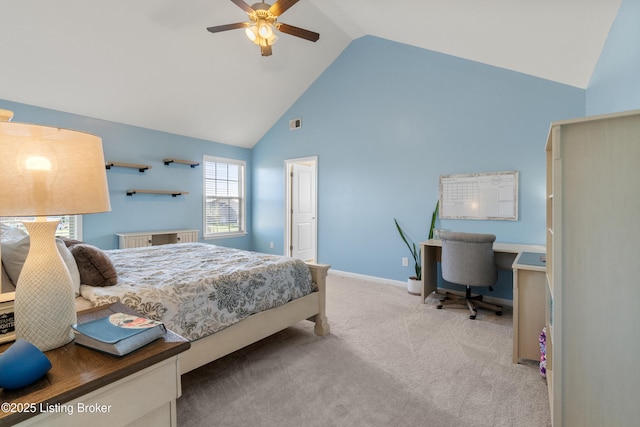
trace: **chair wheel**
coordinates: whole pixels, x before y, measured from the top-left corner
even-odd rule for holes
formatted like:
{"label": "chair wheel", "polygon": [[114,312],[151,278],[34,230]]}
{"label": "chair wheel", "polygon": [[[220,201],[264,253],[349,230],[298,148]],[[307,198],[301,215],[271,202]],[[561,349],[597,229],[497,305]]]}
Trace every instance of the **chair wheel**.
{"label": "chair wheel", "polygon": [[497,316],[501,316],[502,315],[502,311],[498,311],[495,313]]}
{"label": "chair wheel", "polygon": [[472,320],[476,319],[476,315],[469,315],[469,319],[473,319]]}
{"label": "chair wheel", "polygon": [[435,307],[438,309],[442,309],[443,307],[443,305],[441,304],[439,304]]}

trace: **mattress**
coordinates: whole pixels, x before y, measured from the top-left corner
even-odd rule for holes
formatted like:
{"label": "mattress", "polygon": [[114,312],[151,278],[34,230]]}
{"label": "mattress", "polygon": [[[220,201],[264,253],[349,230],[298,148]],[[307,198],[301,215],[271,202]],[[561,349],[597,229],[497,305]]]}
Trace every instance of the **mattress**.
{"label": "mattress", "polygon": [[163,322],[169,329],[191,341],[199,339],[223,329],[255,313],[276,307],[316,291],[308,268],[303,261],[292,258],[228,248],[202,243],[182,243],[156,246],[105,251],[114,265],[118,274],[118,284],[106,287],[80,286],[81,296],[90,301],[93,306],[119,301],[146,317]]}

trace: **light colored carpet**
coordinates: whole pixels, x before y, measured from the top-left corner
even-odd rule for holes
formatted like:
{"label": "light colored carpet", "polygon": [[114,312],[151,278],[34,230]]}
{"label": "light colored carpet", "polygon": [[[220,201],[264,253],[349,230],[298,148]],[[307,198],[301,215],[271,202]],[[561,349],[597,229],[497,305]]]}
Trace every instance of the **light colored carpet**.
{"label": "light colored carpet", "polygon": [[477,320],[469,320],[467,309],[447,307],[437,311],[434,300],[425,305],[419,304],[419,298],[396,286],[332,275],[328,278],[327,313],[332,333],[322,338],[314,335],[312,322],[301,322],[275,335],[183,376],[183,395],[178,401],[178,425],[183,426],[428,426],[550,426],[549,403],[546,385],[535,364],[519,365],[512,363],[512,319],[510,309],[501,317],[480,309]]}

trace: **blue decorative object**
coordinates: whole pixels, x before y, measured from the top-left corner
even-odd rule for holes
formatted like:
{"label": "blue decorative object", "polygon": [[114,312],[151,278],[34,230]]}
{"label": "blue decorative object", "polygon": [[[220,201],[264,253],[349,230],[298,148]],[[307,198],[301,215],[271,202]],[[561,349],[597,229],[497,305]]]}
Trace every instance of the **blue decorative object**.
{"label": "blue decorative object", "polygon": [[26,340],[18,339],[15,343],[8,348],[4,353],[0,354],[0,387],[7,389],[17,389],[31,384],[39,379],[51,369],[52,365],[48,358],[35,346]]}

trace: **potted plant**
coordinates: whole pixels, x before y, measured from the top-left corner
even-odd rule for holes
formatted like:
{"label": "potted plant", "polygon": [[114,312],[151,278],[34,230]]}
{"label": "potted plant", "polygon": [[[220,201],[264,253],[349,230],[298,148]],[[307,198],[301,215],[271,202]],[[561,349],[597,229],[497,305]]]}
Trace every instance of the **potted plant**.
{"label": "potted plant", "polygon": [[[421,251],[420,246],[415,244],[404,232],[398,223],[398,221],[394,218],[395,225],[402,239],[408,247],[414,261],[414,265],[415,275],[408,277],[408,293],[416,295],[421,295],[422,279]],[[431,240],[434,236],[434,231],[439,205],[439,201],[438,201],[432,214],[431,222],[428,237]]]}

